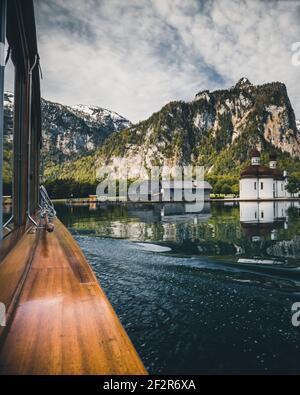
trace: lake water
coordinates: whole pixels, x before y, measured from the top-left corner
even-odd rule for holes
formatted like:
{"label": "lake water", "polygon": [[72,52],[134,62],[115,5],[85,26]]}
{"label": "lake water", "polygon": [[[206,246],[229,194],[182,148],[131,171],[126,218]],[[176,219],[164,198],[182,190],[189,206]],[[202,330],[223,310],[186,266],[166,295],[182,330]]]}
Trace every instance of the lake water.
{"label": "lake water", "polygon": [[208,203],[200,213],[183,205],[138,204],[128,206],[86,205],[68,206],[64,204],[56,204],[58,216],[69,229],[83,250],[116,312],[150,373],[170,374],[287,373],[300,373],[300,327],[292,326],[292,304],[300,301],[300,205],[295,202],[231,203]]}

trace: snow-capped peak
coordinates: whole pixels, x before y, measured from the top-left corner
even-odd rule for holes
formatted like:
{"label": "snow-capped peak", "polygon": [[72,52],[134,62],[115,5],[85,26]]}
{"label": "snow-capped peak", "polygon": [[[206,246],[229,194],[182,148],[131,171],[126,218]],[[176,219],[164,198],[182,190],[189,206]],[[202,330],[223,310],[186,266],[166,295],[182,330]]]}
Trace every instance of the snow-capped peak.
{"label": "snow-capped peak", "polygon": [[79,104],[78,105],[74,105],[70,107],[73,109],[79,111],[91,116],[93,115],[96,108],[95,107]]}
{"label": "snow-capped peak", "polygon": [[[76,105],[70,106],[70,109],[81,114],[82,117],[83,113],[88,119],[92,119],[94,121],[103,121],[110,118],[114,123],[120,123],[124,124],[124,128],[127,127],[131,126],[131,122],[126,119],[117,113],[101,107],[89,105],[78,104]],[[115,125],[117,127],[114,129],[118,130],[120,128]]]}

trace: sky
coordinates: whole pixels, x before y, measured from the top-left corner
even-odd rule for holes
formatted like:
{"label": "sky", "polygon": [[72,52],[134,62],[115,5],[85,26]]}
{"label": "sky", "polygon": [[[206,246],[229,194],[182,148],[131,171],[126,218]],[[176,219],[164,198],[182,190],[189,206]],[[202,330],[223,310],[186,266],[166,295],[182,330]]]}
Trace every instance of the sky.
{"label": "sky", "polygon": [[69,105],[76,104],[97,105],[117,112],[133,122],[145,119],[171,100],[192,100],[197,92],[206,89],[211,90],[229,88],[242,77],[247,77],[254,85],[274,81],[280,81],[286,84],[296,117],[300,118],[300,67],[292,64],[292,44],[300,41],[300,1],[210,0],[35,0],[35,7],[41,64],[43,73],[42,96],[47,99]]}

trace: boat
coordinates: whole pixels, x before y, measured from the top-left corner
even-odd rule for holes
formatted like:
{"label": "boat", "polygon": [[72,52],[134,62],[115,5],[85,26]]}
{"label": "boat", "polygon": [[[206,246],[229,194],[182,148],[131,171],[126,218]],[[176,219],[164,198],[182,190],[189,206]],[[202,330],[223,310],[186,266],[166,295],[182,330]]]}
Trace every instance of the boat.
{"label": "boat", "polygon": [[[41,128],[40,61],[38,50],[33,0],[0,0],[1,16],[1,52],[2,57],[0,81],[0,93],[2,98],[0,106],[0,141],[3,137],[3,86],[5,66],[4,46],[6,40],[9,47],[7,58],[11,58],[15,71],[13,150],[14,163],[13,176],[12,214],[5,224],[1,223],[0,258],[0,302],[6,316],[1,320],[0,333],[0,374],[5,375],[83,375],[99,375],[148,374],[136,350],[96,278],[92,269],[81,250],[69,232],[56,216],[55,209],[50,200],[45,189],[40,183],[40,151],[42,143]],[[0,205],[2,210],[3,204],[2,191],[0,191]],[[2,177],[2,166],[0,165],[0,177]]]}

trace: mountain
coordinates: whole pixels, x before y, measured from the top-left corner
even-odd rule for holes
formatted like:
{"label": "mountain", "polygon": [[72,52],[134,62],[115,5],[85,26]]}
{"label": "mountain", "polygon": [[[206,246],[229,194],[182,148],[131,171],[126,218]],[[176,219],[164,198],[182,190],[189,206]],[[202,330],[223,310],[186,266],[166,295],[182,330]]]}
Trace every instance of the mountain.
{"label": "mountain", "polygon": [[255,86],[246,78],[241,78],[236,85],[227,90],[219,90],[211,92],[207,90],[198,92],[192,102],[174,101],[169,103],[149,118],[118,133],[113,133],[98,150],[96,164],[100,167],[106,165],[113,166],[117,164],[119,157],[127,158],[129,162],[129,178],[134,178],[138,176],[142,167],[148,172],[154,165],[167,166],[196,164],[205,166],[207,177],[219,177],[231,175],[236,181],[240,171],[249,162],[251,150],[255,146],[261,149],[263,154],[263,161],[267,161],[267,153],[275,150],[279,155],[280,164],[290,170],[296,168],[300,170],[300,132],[297,128],[294,112],[289,99],[285,85],[279,82],[267,83],[263,85]]}
{"label": "mountain", "polygon": [[14,100],[14,96],[13,94],[9,92],[5,92],[4,95],[4,137],[5,142],[12,142],[13,132],[13,112]]}
{"label": "mountain", "polygon": [[[50,161],[54,163],[61,163],[68,160],[80,157],[92,152],[101,145],[104,140],[113,132],[118,132],[125,128],[131,126],[131,122],[114,112],[100,107],[83,105],[67,106],[42,99],[41,104],[42,119],[43,153],[46,161]],[[5,121],[5,141],[8,142],[12,141],[13,116],[13,109],[14,97],[12,93],[5,92],[4,97]]]}
{"label": "mountain", "polygon": [[[96,106],[87,106],[83,105],[67,106],[42,99],[41,103],[43,144],[42,148],[43,168],[46,179],[54,180],[58,178],[57,170],[65,163],[79,159],[83,161],[86,156],[90,156],[105,140],[109,136],[114,132],[118,132],[131,126],[131,122],[115,112]],[[12,161],[13,117],[14,95],[9,92],[5,92],[4,97],[4,181],[6,193],[11,193]]]}
{"label": "mountain", "polygon": [[92,152],[101,145],[106,138],[113,132],[117,132],[132,125],[129,120],[112,111],[94,106],[77,105],[73,106],[67,106],[42,99],[42,106],[41,104],[42,117],[43,150],[46,160],[57,164],[71,159],[78,158]]}
{"label": "mountain", "polygon": [[13,156],[12,152],[13,144],[13,112],[14,98],[12,94],[6,92],[4,95],[4,127],[3,150],[3,182],[4,194],[11,194],[11,184],[13,164]]}
{"label": "mountain", "polygon": [[[277,151],[280,168],[293,172],[300,172],[300,122],[295,120],[295,115],[284,84],[279,82],[254,85],[246,78],[241,78],[238,83],[229,89],[210,91],[206,90],[199,92],[191,102],[175,101],[169,103],[146,120],[133,125],[127,120],[113,112],[92,106],[67,106],[42,100],[43,126],[45,167],[44,172],[46,184],[53,196],[62,197],[72,193],[79,196],[85,196],[89,193],[94,193],[97,182],[96,169],[105,166],[113,167],[119,163],[119,158],[127,158],[129,165],[128,177],[133,179],[139,176],[145,177],[153,166],[200,165],[205,166],[206,178],[212,184],[215,191],[228,190],[238,192],[239,173],[250,161],[251,152],[254,146],[262,150],[262,162],[266,163],[270,152]],[[6,95],[6,123],[8,130],[13,125],[8,115],[11,111],[12,96]]]}

